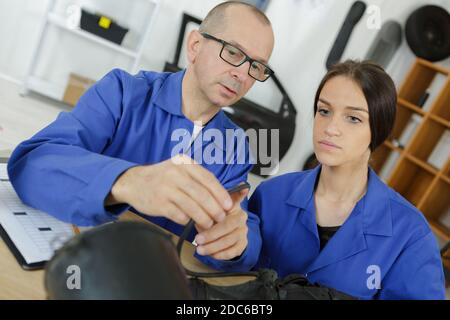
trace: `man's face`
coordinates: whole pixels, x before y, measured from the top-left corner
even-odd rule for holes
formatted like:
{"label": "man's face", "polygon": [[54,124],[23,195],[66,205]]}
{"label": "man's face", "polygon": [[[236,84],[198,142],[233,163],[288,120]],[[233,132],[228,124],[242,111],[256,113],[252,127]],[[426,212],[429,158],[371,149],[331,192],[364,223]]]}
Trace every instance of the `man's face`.
{"label": "man's face", "polygon": [[[243,97],[250,89],[256,80],[248,74],[250,64],[248,61],[238,67],[233,66],[226,62],[219,56],[222,48],[222,44],[216,41],[204,38],[199,34],[197,34],[198,44],[198,50],[191,62],[195,75],[197,79],[199,88],[203,94],[213,104],[221,107],[232,105]],[[253,59],[267,64],[273,49],[274,42],[273,33],[271,26],[263,24],[250,10],[230,7],[227,11],[227,15],[226,22],[223,28],[218,28],[219,32],[211,32],[212,36],[225,41],[240,49],[246,54]]]}

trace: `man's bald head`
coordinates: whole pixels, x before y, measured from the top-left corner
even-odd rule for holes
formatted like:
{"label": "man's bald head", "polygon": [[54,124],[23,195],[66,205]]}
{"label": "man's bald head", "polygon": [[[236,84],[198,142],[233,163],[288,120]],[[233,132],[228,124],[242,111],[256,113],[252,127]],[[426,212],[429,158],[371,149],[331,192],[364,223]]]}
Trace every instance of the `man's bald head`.
{"label": "man's bald head", "polygon": [[[221,107],[233,105],[247,93],[256,81],[249,72],[254,62],[268,63],[274,47],[274,33],[270,22],[263,12],[251,5],[236,1],[229,1],[220,4],[210,11],[198,30],[192,30],[189,34],[186,45],[187,56],[189,63],[186,71],[185,84],[193,83],[200,91],[204,100],[213,105]],[[240,53],[247,59],[237,66],[224,58],[224,53],[231,55]],[[201,33],[206,33],[214,37],[209,37]]]}
{"label": "man's bald head", "polygon": [[239,6],[246,10],[248,10],[256,16],[263,25],[271,26],[271,23],[263,11],[250,4],[238,1],[228,1],[220,4],[214,7],[207,15],[200,26],[199,31],[202,32],[213,33],[217,32],[226,28],[227,20],[227,10],[233,7]]}

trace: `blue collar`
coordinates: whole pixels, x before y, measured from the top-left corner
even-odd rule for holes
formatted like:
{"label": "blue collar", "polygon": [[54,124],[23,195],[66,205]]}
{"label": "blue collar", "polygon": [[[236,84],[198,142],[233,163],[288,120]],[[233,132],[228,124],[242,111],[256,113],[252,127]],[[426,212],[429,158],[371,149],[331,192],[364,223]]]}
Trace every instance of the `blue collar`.
{"label": "blue collar", "polygon": [[185,74],[185,70],[179,72],[170,74],[164,81],[160,88],[154,101],[154,104],[160,108],[171,114],[184,117],[182,110],[182,80]]}
{"label": "blue collar", "polygon": [[[387,236],[392,236],[392,216],[390,204],[390,199],[389,188],[382,182],[374,171],[369,167],[368,187],[366,195],[359,201],[364,201],[362,212],[362,225],[364,234],[369,234]],[[291,194],[286,201],[287,204],[306,210],[313,199],[315,183],[321,170],[320,164],[317,168],[305,172],[303,180],[293,190]]]}
{"label": "blue collar", "polygon": [[[182,112],[182,83],[186,70],[184,70],[171,74],[167,77],[159,90],[153,103],[167,112],[176,116],[182,117],[189,121]],[[224,128],[233,129],[237,128],[225,114],[221,109],[207,124],[206,128],[216,128],[220,130],[225,134]]]}

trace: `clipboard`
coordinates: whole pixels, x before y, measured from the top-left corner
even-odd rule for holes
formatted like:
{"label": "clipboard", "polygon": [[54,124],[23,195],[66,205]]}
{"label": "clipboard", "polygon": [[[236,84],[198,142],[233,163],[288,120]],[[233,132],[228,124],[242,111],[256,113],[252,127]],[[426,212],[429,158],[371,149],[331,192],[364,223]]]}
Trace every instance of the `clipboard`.
{"label": "clipboard", "polygon": [[[33,263],[27,263],[25,259],[15,245],[1,224],[0,225],[0,236],[3,240],[21,267],[25,270],[38,270],[44,268],[46,261],[44,261]],[[9,159],[10,158],[0,157],[0,163],[7,163]]]}
{"label": "clipboard", "polygon": [[[44,268],[45,264],[46,261],[43,261],[35,263],[27,263],[23,256],[22,255],[8,235],[1,224],[0,225],[0,236],[3,240],[21,267],[26,270],[36,270]],[[9,159],[8,158],[0,157],[0,163],[7,163]]]}
{"label": "clipboard", "polygon": [[[7,220],[0,219],[0,237],[4,242],[22,268],[26,271],[43,269],[48,260],[47,255],[43,254],[42,260],[39,260],[39,255],[37,255],[32,259],[25,259],[26,253],[30,254],[30,250],[35,249],[39,250],[40,246],[38,246],[36,242],[31,249],[26,249],[25,254],[18,248],[26,248],[24,243],[32,243],[33,236],[27,233],[25,226],[22,228],[17,228],[21,223],[19,219],[15,220],[10,220],[12,218],[7,218]],[[27,211],[21,212],[15,212],[10,209],[12,214],[20,213],[26,215],[26,219],[36,219],[40,222],[42,222],[42,227],[49,227],[43,229],[53,229],[55,231],[62,232],[66,235],[68,235],[68,226],[61,226],[65,223],[59,222],[51,222],[57,220],[54,218],[49,216],[41,211],[26,207]],[[20,234],[8,234],[5,226],[11,226],[11,221],[15,223],[16,228],[12,228],[17,232],[19,229],[22,237],[18,236]],[[9,158],[0,157],[0,164],[3,165],[8,162]],[[28,236],[24,236],[29,237],[28,242],[23,242],[19,240],[24,238],[23,234]],[[11,189],[5,189],[5,185],[1,185],[2,190],[7,192],[5,195],[9,195],[7,191]],[[7,201],[1,204],[7,207],[11,204]],[[74,234],[79,233],[72,225],[72,231]],[[20,242],[18,247],[16,244],[13,239]],[[2,222],[9,221],[7,225],[2,225]],[[37,230],[41,231],[41,225],[38,225],[39,228],[32,230]],[[20,198],[15,200],[13,200],[21,203]],[[43,235],[42,238],[37,238],[37,240],[45,239]],[[51,248],[51,251],[44,251],[48,253],[54,250]],[[0,183],[5,183],[3,179]],[[16,195],[14,190],[11,191]],[[9,179],[7,181],[8,185],[9,185]],[[8,187],[12,189],[12,186]],[[45,232],[48,230],[42,230]],[[42,221],[38,219],[43,219]]]}
{"label": "clipboard", "polygon": [[0,236],[3,240],[17,261],[21,267],[25,270],[30,271],[42,269],[44,268],[47,261],[42,261],[34,263],[27,263],[26,261],[9,236],[0,223]]}

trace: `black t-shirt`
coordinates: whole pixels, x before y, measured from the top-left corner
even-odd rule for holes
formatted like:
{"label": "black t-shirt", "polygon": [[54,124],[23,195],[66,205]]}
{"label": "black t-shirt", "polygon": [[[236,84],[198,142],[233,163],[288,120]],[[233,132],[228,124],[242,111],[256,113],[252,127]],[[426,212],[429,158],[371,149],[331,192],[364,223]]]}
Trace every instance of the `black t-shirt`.
{"label": "black t-shirt", "polygon": [[320,248],[321,252],[322,250],[328,242],[334,235],[338,230],[339,230],[340,226],[332,227],[322,227],[318,225],[317,224],[320,243]]}
{"label": "black t-shirt", "polygon": [[[318,231],[320,242],[320,251],[322,251],[322,250],[328,242],[335,234],[338,230],[339,230],[340,226],[332,227],[322,227],[317,224]],[[316,179],[314,188],[314,192],[316,191],[318,184],[320,175],[320,171]]]}

